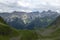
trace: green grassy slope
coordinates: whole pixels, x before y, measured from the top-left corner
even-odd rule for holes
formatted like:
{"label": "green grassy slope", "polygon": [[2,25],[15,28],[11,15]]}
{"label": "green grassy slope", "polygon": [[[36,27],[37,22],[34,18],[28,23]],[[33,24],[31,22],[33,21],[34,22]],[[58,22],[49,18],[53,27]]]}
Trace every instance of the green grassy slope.
{"label": "green grassy slope", "polygon": [[34,30],[17,30],[13,28],[8,25],[7,24],[0,16],[0,40],[37,40],[38,38],[38,36]]}
{"label": "green grassy slope", "polygon": [[8,25],[7,24],[2,18],[1,16],[0,18],[0,40],[9,40],[10,37],[17,36],[19,33],[17,30],[12,28]]}
{"label": "green grassy slope", "polygon": [[[13,28],[6,24],[6,22],[1,18],[0,18],[0,40],[60,40],[60,16],[58,17],[57,18],[54,22],[52,22],[47,28],[43,28],[39,30],[17,30]],[[3,20],[2,22],[1,19]]]}
{"label": "green grassy slope", "polygon": [[37,40],[38,38],[38,36],[35,31],[31,30],[20,30],[21,38],[20,40]]}
{"label": "green grassy slope", "polygon": [[36,33],[40,34],[39,35],[39,39],[42,40],[60,40],[60,16],[58,17],[57,18],[54,22],[53,22],[46,28],[42,29]]}

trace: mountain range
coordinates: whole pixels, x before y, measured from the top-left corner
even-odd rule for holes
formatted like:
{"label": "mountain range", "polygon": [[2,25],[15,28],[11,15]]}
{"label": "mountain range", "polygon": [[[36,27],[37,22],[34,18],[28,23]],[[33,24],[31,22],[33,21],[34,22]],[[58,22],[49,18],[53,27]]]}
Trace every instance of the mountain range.
{"label": "mountain range", "polygon": [[35,31],[33,30],[18,30],[10,26],[6,23],[2,17],[0,17],[0,40],[36,40],[38,36],[37,35]]}
{"label": "mountain range", "polygon": [[[14,40],[14,39],[21,40],[30,40],[28,39],[33,40],[60,40],[60,16],[58,16],[48,27],[39,29],[40,30],[21,30],[17,31],[16,29],[12,28],[7,24],[6,23],[2,18],[1,16],[0,18],[0,40]],[[17,34],[17,38],[16,36]],[[18,37],[18,35],[19,35],[19,36]],[[5,39],[3,39],[3,38],[4,38]]]}
{"label": "mountain range", "polygon": [[[59,17],[59,13],[57,12],[53,12],[55,11],[47,10],[49,11],[38,12],[40,11],[32,12],[28,12],[30,13],[24,12],[19,12],[15,11],[11,13],[6,12],[4,13],[0,13],[0,17],[1,15],[7,23],[11,26],[12,26],[17,29],[33,29],[39,27],[37,28],[44,27],[48,26],[51,22],[55,20],[58,15]],[[38,22],[38,23],[37,24],[37,22]],[[17,27],[16,28],[16,26],[17,26]]]}

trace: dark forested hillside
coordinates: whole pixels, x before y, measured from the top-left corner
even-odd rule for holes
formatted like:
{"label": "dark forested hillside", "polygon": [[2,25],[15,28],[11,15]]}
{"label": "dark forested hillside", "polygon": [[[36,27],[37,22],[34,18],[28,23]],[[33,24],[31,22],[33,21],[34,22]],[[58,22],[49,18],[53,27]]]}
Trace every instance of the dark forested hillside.
{"label": "dark forested hillside", "polygon": [[6,25],[6,23],[2,17],[0,15],[0,23],[5,23]]}

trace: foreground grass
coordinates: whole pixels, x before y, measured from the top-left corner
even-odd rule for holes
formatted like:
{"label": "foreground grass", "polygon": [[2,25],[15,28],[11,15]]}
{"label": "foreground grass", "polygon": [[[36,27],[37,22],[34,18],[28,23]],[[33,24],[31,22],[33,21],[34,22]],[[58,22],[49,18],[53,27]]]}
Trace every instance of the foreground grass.
{"label": "foreground grass", "polygon": [[0,40],[10,40],[10,38],[11,37],[7,36],[0,35]]}
{"label": "foreground grass", "polygon": [[[60,40],[60,35],[56,33],[59,33],[59,31],[50,35],[51,36],[43,36],[39,34],[36,33],[35,30],[19,30],[18,32],[14,31],[13,36],[12,34],[8,36],[6,34],[5,36],[1,35],[0,36],[0,40],[11,40],[9,39],[14,40]],[[59,30],[60,30],[60,29],[59,28]],[[56,34],[56,35],[55,36],[55,34]]]}
{"label": "foreground grass", "polygon": [[21,38],[20,40],[37,40],[38,38],[38,36],[34,30],[20,30]]}
{"label": "foreground grass", "polygon": [[14,30],[13,35],[11,34],[7,36],[8,35],[0,35],[0,40],[11,40],[9,39],[13,40],[15,39],[19,40],[17,39],[22,40],[37,40],[38,38],[38,36],[35,31],[31,30],[19,30],[18,33],[15,31]]}

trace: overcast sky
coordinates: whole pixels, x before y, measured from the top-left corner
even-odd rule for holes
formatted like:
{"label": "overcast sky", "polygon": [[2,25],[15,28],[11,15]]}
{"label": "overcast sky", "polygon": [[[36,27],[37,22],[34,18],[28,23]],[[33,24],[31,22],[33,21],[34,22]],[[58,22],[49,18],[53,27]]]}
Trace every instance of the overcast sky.
{"label": "overcast sky", "polygon": [[24,11],[28,12],[33,11],[38,11],[47,10],[60,11],[60,0],[0,0],[0,12],[4,12],[8,11],[6,12],[17,11]]}

